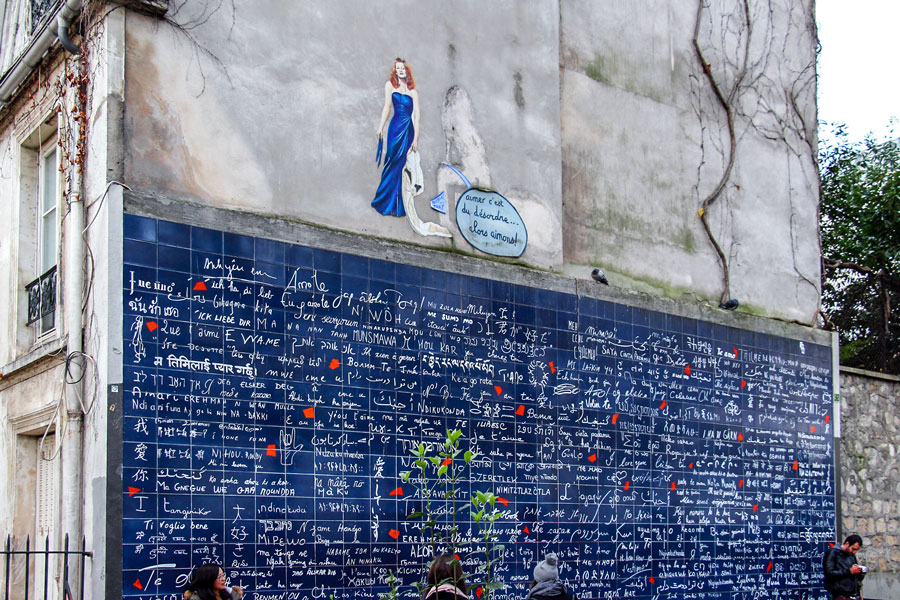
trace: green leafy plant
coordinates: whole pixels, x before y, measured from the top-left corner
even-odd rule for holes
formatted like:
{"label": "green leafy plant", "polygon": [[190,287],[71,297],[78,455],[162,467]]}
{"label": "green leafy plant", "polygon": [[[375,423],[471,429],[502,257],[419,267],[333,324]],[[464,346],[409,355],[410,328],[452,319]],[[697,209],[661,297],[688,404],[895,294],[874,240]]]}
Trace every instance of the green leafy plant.
{"label": "green leafy plant", "polygon": [[[445,438],[436,455],[430,455],[428,447],[422,443],[410,451],[414,459],[413,465],[415,469],[401,473],[401,480],[414,486],[422,502],[422,510],[407,515],[407,520],[420,520],[419,530],[423,539],[427,539],[431,549],[432,562],[442,547],[446,547],[448,552],[454,553],[459,540],[459,529],[457,520],[458,506],[458,487],[466,468],[474,457],[472,450],[462,450],[459,443],[463,433],[459,430],[447,430]],[[435,507],[436,501],[440,501],[444,508],[444,514],[449,515],[451,521],[445,537],[439,527],[440,507]],[[460,455],[464,464],[459,464]]]}
{"label": "green leafy plant", "polygon": [[[425,566],[422,580],[415,585],[420,596],[427,584],[427,574],[437,557],[444,552],[455,556],[460,540],[459,515],[467,510],[478,531],[478,539],[483,547],[484,563],[479,565],[474,574],[485,595],[481,600],[490,600],[492,590],[503,589],[503,583],[495,580],[495,566],[502,558],[505,547],[498,542],[496,523],[503,513],[495,505],[499,498],[491,491],[479,491],[466,501],[459,498],[460,485],[475,456],[473,451],[462,446],[463,435],[460,430],[447,430],[443,441],[433,447],[422,442],[410,451],[413,459],[411,470],[400,473],[403,482],[413,486],[421,503],[421,509],[407,515],[406,520],[418,520],[421,537],[430,547],[431,557]],[[391,571],[386,582],[391,586],[391,592],[386,593],[381,600],[397,600],[396,591],[397,581]],[[449,580],[438,583],[456,582]]]}
{"label": "green leafy plant", "polygon": [[479,527],[481,542],[483,546],[484,560],[478,567],[476,572],[482,579],[480,584],[484,591],[483,600],[489,600],[493,590],[503,589],[503,583],[494,579],[494,565],[501,560],[505,549],[505,545],[497,543],[498,537],[496,530],[496,521],[501,517],[502,513],[495,505],[498,498],[491,492],[485,492],[477,491],[472,498],[473,509],[471,513],[472,518]]}
{"label": "green leafy plant", "polygon": [[399,600],[399,590],[400,580],[394,575],[393,570],[388,570],[388,574],[385,581],[390,586],[390,590],[380,595],[380,600]]}

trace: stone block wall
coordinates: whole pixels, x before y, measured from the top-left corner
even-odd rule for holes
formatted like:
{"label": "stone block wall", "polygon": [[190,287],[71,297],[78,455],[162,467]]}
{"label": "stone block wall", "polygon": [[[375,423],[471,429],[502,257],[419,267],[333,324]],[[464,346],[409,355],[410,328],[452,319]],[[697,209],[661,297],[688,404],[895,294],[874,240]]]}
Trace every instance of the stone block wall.
{"label": "stone block wall", "polygon": [[841,446],[840,459],[842,538],[851,533],[858,533],[863,537],[864,546],[859,555],[859,562],[871,568],[865,584],[865,598],[900,598],[900,377],[889,376],[853,369],[841,368]]}

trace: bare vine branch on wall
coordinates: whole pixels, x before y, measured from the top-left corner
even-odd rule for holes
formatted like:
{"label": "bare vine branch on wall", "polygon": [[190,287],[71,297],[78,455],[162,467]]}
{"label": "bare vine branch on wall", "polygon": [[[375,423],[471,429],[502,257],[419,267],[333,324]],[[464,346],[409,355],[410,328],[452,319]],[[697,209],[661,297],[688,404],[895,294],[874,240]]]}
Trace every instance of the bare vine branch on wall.
{"label": "bare vine branch on wall", "polygon": [[[701,84],[695,91],[695,112],[722,166],[712,190],[701,195],[700,189],[705,158],[698,164],[698,218],[717,256],[723,282],[720,304],[731,297],[734,271],[740,264],[740,239],[734,236],[744,224],[734,222],[737,214],[729,202],[743,193],[734,178],[736,169],[744,162],[739,154],[743,138],[748,135],[774,143],[785,152],[789,187],[783,196],[789,203],[790,221],[788,225],[794,269],[799,282],[810,288],[817,298],[821,295],[818,273],[801,267],[803,242],[798,236],[805,232],[796,219],[803,213],[794,205],[792,172],[807,179],[805,184],[814,189],[818,184],[815,145],[814,101],[815,95],[815,60],[793,54],[790,48],[807,45],[814,50],[816,37],[812,9],[791,12],[786,22],[777,18],[782,8],[770,0],[742,0],[731,8],[708,0],[697,0],[692,45],[700,72],[693,79]],[[706,121],[722,132],[719,140],[715,134],[716,129],[706,130]],[[794,159],[804,162],[799,171],[791,171],[797,163]],[[701,153],[705,156],[707,140],[702,140]],[[707,93],[713,109],[705,107]],[[715,204],[719,211],[709,212]],[[817,316],[812,313],[810,325]]]}
{"label": "bare vine branch on wall", "polygon": [[717,185],[701,202],[698,214],[704,229],[719,258],[722,270],[724,287],[720,297],[721,304],[730,298],[730,277],[728,260],[710,228],[707,217],[707,210],[719,197],[724,189],[734,167],[736,146],[733,100],[746,73],[747,68],[751,35],[751,21],[748,0],[742,0],[747,34],[744,38],[744,57],[731,90],[726,94],[712,72],[712,66],[704,54],[699,42],[700,28],[705,0],[698,0],[698,4],[692,43],[703,72],[726,115],[729,139],[728,161]]}

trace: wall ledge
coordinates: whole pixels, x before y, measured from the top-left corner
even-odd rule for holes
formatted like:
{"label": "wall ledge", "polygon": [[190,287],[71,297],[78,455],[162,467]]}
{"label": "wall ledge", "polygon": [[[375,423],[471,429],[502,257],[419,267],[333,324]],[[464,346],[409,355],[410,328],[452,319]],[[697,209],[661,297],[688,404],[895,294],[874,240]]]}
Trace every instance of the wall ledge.
{"label": "wall ledge", "polygon": [[[37,368],[45,359],[49,363],[53,358],[58,360],[52,362],[65,362],[67,342],[65,336],[49,339],[25,355],[0,367],[0,391],[15,384],[22,374]],[[53,364],[47,364],[48,369]]]}
{"label": "wall ledge", "polygon": [[841,366],[839,367],[841,375],[845,373],[873,379],[877,379],[891,382],[900,383],[900,376],[891,375],[867,370],[850,367]]}

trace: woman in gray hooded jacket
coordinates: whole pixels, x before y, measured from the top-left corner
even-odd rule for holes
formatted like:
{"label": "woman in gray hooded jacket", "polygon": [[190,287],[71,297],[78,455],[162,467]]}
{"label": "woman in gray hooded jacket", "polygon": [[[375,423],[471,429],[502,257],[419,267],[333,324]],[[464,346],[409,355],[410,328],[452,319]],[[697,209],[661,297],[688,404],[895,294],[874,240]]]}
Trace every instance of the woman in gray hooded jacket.
{"label": "woman in gray hooded jacket", "polygon": [[559,578],[558,563],[558,559],[556,555],[551,553],[546,555],[545,559],[536,566],[533,573],[534,577],[531,587],[525,600],[577,600],[575,596],[567,592],[565,587]]}

